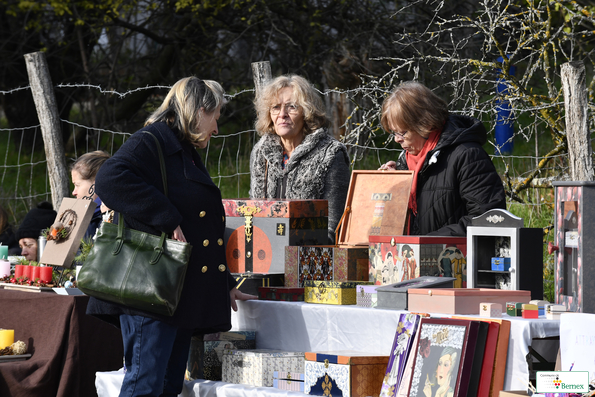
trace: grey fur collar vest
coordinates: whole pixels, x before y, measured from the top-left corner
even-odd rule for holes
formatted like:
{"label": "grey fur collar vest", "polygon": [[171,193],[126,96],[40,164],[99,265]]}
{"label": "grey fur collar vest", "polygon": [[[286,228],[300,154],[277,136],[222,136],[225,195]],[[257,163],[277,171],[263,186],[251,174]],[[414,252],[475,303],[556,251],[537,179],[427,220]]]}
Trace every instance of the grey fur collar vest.
{"label": "grey fur collar vest", "polygon": [[334,159],[337,152],[346,149],[343,145],[329,135],[325,129],[319,129],[305,137],[302,143],[296,147],[284,169],[281,166],[283,149],[278,135],[268,134],[262,136],[255,146],[251,161],[251,189],[250,194],[251,198],[264,198],[265,174],[268,174],[266,185],[266,198],[275,198],[278,181],[287,175],[286,198],[291,199],[317,199],[322,198],[324,190],[325,176]]}

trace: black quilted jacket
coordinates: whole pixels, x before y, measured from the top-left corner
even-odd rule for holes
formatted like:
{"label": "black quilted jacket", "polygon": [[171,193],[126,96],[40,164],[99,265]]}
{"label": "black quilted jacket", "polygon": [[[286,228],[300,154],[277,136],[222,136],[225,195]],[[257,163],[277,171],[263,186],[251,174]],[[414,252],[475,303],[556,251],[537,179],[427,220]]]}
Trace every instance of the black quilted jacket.
{"label": "black quilted jacket", "polygon": [[[502,182],[489,156],[481,146],[487,141],[487,133],[482,123],[471,117],[456,115],[450,115],[434,150],[428,153],[418,177],[417,192],[417,215],[412,218],[411,235],[465,236],[467,226],[472,218],[494,208],[506,208],[505,195]],[[402,170],[408,169],[403,151],[397,162],[397,169]]]}

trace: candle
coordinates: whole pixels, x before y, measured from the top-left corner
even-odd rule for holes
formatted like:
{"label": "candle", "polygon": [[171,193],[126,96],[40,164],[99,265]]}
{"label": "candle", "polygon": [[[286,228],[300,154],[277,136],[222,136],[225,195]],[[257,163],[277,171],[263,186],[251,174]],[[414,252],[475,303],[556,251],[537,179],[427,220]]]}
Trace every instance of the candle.
{"label": "candle", "polygon": [[19,278],[23,276],[23,272],[25,265],[15,265],[15,272],[14,277],[18,279]]}
{"label": "candle", "polygon": [[22,275],[23,277],[27,277],[27,279],[31,279],[31,275],[33,266],[28,265],[24,265],[26,266],[23,266]]}
{"label": "candle", "polygon": [[10,346],[14,343],[14,330],[0,329],[0,349],[4,349],[5,347]]}
{"label": "candle", "polygon": [[40,273],[39,277],[41,282],[48,284],[52,282],[52,278],[53,268],[50,266],[44,266],[40,267]]}
{"label": "candle", "polygon": [[0,259],[8,259],[8,246],[0,244]]}
{"label": "candle", "polygon": [[11,268],[10,262],[8,260],[4,260],[0,259],[0,278],[8,276],[10,276],[10,272]]}
{"label": "candle", "polygon": [[31,275],[30,279],[34,281],[40,278],[40,267],[38,266],[32,266],[31,269]]}

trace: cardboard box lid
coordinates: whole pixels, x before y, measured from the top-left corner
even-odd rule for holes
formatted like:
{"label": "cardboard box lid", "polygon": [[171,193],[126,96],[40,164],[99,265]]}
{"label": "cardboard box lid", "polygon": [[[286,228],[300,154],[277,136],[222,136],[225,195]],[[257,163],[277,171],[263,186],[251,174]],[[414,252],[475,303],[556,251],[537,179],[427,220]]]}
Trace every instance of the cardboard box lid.
{"label": "cardboard box lid", "polygon": [[258,200],[244,199],[222,199],[226,216],[231,217],[243,217],[249,214],[257,218],[299,218],[322,217],[328,217],[328,201],[319,199],[313,200],[294,200],[284,199],[266,200],[262,199]]}
{"label": "cardboard box lid", "polygon": [[343,217],[338,228],[337,245],[369,245],[369,235],[403,235],[405,231],[408,205],[413,177],[413,171],[374,171],[354,170],[351,175],[350,183]]}
{"label": "cardboard box lid", "polygon": [[389,356],[372,355],[368,353],[346,350],[344,351],[333,351],[311,352],[305,352],[305,359],[308,361],[323,362],[327,362],[330,364],[347,364],[351,365],[358,364],[382,364],[387,365],[389,360]]}
{"label": "cardboard box lid", "polygon": [[233,340],[255,340],[255,331],[244,330],[242,331],[235,331],[221,332],[206,334],[202,337],[204,341],[210,341]]}
{"label": "cardboard box lid", "polygon": [[467,241],[467,237],[441,236],[422,236],[392,235],[373,235],[369,236],[369,243],[391,243],[393,246],[397,244],[445,244],[466,245]]}
{"label": "cardboard box lid", "polygon": [[377,288],[377,292],[396,293],[407,293],[408,289],[431,288],[452,288],[456,278],[452,277],[421,276],[417,278],[383,286]]}
{"label": "cardboard box lid", "polygon": [[242,349],[238,350],[230,349],[226,349],[223,351],[223,355],[238,356],[257,356],[278,358],[297,357],[304,358],[304,352],[286,351],[274,349]]}
{"label": "cardboard box lid", "polygon": [[477,296],[475,297],[492,296],[504,297],[511,296],[531,296],[531,291],[519,290],[507,290],[483,288],[439,288],[435,289],[427,288],[422,288],[418,289],[409,289],[408,294],[428,295],[453,296]]}
{"label": "cardboard box lid", "polygon": [[320,288],[318,289],[326,288],[338,288],[340,289],[355,288],[359,285],[373,285],[373,283],[368,281],[338,281],[316,280],[304,280],[304,288]]}

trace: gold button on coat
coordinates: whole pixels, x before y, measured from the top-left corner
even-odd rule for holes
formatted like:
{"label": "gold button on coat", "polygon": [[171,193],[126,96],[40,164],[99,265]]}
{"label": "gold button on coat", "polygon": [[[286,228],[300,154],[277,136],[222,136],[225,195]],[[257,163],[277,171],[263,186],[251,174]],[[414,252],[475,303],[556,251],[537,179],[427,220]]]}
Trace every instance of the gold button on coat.
{"label": "gold button on coat", "polygon": [[223,245],[223,239],[219,238],[217,241],[218,245],[221,246]]}
{"label": "gold button on coat", "polygon": [[206,238],[203,242],[203,246],[206,247],[209,245],[209,240],[207,239]]}
{"label": "gold button on coat", "polygon": [[203,266],[201,270],[204,274],[207,270],[207,266]]}
{"label": "gold button on coat", "polygon": [[225,222],[225,216],[222,216],[222,221]]}
{"label": "gold button on coat", "polygon": [[220,264],[218,268],[220,272],[224,272],[226,270],[226,266],[222,264]]}
{"label": "gold button on coat", "polygon": [[199,215],[201,218],[205,216],[206,214],[206,212],[205,211],[201,211],[199,214]]}

